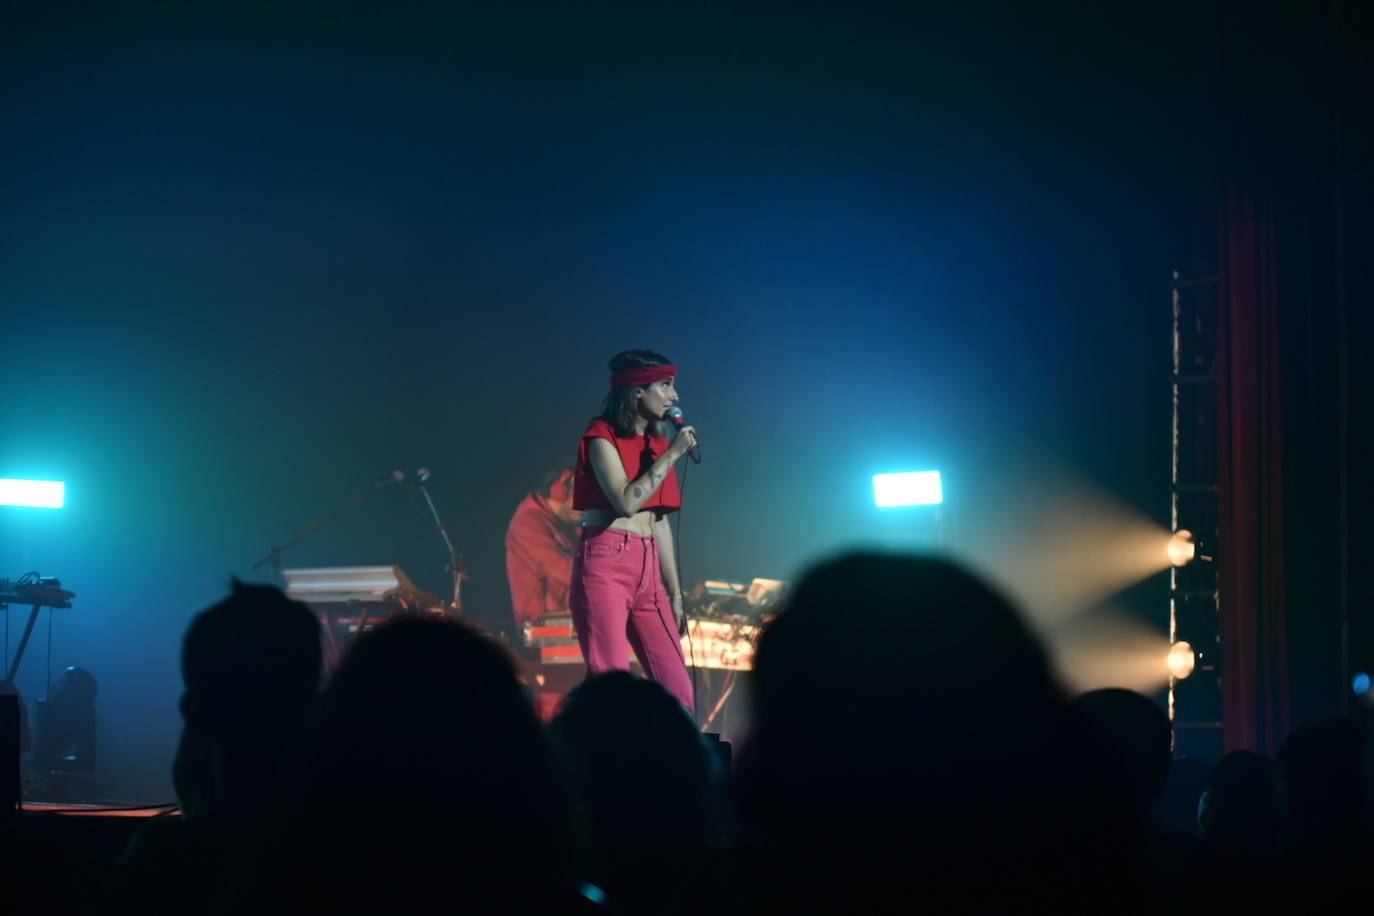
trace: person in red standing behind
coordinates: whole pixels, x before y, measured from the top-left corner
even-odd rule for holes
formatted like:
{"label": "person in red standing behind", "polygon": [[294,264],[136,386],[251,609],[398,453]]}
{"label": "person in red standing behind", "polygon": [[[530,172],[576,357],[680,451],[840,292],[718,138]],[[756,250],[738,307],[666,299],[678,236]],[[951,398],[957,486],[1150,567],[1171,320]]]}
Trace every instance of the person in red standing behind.
{"label": "person in red standing behind", "polygon": [[573,509],[583,510],[582,533],[574,554],[569,598],[576,633],[590,677],[606,672],[628,670],[627,638],[646,675],[662,684],[688,711],[694,711],[694,695],[680,639],[687,625],[668,514],[681,508],[681,495],[674,464],[697,444],[694,428],[684,425],[670,442],[666,411],[680,400],[675,385],[677,369],[665,356],[644,349],[619,353],[609,362],[611,387],[600,412],[582,436],[573,481]]}
{"label": "person in red standing behind", "polygon": [[[573,467],[566,463],[548,474],[541,489],[529,493],[520,503],[511,519],[505,537],[506,567],[517,628],[544,623],[556,624],[561,615],[569,614],[569,589],[578,524],[583,513],[572,508]],[[568,665],[540,666],[529,672],[536,708],[542,720],[551,721],[568,690],[576,683],[578,666]]]}
{"label": "person in red standing behind", "polygon": [[545,615],[569,613],[568,597],[577,527],[583,513],[572,507],[572,468],[564,464],[550,473],[541,489],[528,494],[517,508],[508,526],[505,539],[506,565],[516,623],[521,626],[537,621]]}

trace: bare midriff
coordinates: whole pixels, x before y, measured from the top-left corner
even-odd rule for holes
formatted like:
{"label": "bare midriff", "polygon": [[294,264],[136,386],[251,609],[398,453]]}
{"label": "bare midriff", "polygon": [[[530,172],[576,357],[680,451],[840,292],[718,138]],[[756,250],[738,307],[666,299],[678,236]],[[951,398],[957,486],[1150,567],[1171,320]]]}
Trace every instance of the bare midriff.
{"label": "bare midriff", "polygon": [[631,516],[618,516],[612,510],[596,508],[584,510],[580,527],[587,528],[609,528],[626,531],[643,536],[654,536],[653,526],[658,516],[654,510],[642,510]]}

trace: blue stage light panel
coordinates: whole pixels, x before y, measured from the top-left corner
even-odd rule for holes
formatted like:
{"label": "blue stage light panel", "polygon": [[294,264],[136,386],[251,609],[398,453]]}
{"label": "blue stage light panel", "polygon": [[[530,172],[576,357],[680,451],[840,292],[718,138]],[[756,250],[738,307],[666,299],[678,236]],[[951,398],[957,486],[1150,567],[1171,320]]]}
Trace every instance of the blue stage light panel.
{"label": "blue stage light panel", "polygon": [[888,507],[922,505],[938,505],[943,501],[940,471],[917,471],[913,472],[878,474],[873,475],[874,501],[876,507]]}
{"label": "blue stage light panel", "polygon": [[64,506],[65,488],[64,481],[27,480],[23,479],[0,479],[0,505],[48,508],[60,508]]}

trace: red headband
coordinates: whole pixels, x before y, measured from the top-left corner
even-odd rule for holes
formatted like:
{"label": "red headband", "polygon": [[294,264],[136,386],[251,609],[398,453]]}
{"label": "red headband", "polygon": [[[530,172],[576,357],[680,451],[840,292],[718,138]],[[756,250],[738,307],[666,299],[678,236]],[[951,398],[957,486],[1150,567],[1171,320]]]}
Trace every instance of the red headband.
{"label": "red headband", "polygon": [[636,367],[617,371],[610,376],[610,383],[612,387],[647,385],[655,382],[674,377],[677,373],[677,367],[672,364]]}

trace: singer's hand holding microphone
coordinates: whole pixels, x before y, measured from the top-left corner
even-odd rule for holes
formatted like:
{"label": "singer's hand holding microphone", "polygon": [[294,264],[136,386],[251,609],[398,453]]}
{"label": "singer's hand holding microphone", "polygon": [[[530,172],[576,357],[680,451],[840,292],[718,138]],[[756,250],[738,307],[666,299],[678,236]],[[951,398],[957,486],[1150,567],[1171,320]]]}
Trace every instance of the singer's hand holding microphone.
{"label": "singer's hand holding microphone", "polygon": [[699,463],[701,459],[700,451],[695,429],[685,424],[682,411],[678,406],[672,406],[667,409],[666,416],[678,432],[670,448],[675,451],[674,461],[686,454],[695,463]]}

